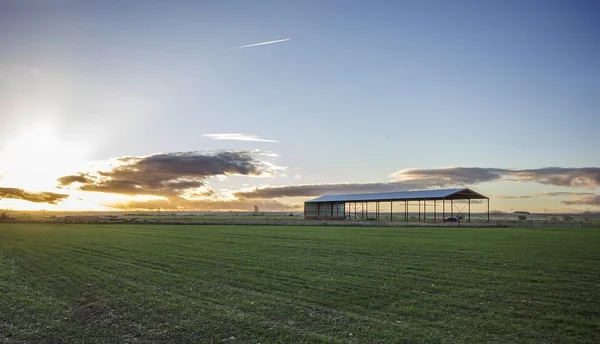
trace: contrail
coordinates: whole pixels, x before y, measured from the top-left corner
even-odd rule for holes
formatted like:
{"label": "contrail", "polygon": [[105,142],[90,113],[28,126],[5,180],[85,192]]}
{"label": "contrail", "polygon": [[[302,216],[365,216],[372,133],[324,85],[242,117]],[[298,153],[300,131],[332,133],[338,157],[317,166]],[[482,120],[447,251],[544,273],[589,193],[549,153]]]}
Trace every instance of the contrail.
{"label": "contrail", "polygon": [[234,49],[241,49],[245,48],[258,46],[272,44],[283,42],[291,40],[290,38],[286,38],[286,39],[277,40],[264,42],[246,45],[233,48]]}

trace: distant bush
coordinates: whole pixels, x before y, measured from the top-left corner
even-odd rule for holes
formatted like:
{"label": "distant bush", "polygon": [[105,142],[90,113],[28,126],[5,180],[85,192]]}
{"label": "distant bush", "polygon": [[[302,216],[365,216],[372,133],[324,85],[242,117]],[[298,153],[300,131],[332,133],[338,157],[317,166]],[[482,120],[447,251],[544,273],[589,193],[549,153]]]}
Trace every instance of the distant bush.
{"label": "distant bush", "polygon": [[458,214],[456,217],[458,220],[463,221],[465,217],[463,214]]}
{"label": "distant bush", "polygon": [[562,215],[562,219],[565,221],[569,221],[573,220],[573,217],[571,215],[565,214],[566,215]]}
{"label": "distant bush", "polygon": [[4,212],[0,213],[0,221],[10,221],[14,219],[10,216],[9,215],[7,211],[2,211]]}
{"label": "distant bush", "polygon": [[524,215],[519,215],[518,218],[518,220],[522,221],[526,221],[527,219],[528,218]]}

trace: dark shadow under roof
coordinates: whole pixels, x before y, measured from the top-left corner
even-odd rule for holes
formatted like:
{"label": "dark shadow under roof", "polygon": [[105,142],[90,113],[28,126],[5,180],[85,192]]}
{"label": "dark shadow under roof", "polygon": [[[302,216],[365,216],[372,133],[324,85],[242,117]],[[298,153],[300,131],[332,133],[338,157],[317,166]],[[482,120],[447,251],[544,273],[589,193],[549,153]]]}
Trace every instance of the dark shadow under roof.
{"label": "dark shadow under roof", "polygon": [[450,200],[463,199],[489,199],[487,197],[467,188],[460,188],[456,189],[450,189],[430,190],[397,192],[377,193],[354,194],[334,195],[328,195],[307,201],[307,203],[336,202],[359,202],[382,201],[401,201],[434,200],[439,200],[446,199]]}

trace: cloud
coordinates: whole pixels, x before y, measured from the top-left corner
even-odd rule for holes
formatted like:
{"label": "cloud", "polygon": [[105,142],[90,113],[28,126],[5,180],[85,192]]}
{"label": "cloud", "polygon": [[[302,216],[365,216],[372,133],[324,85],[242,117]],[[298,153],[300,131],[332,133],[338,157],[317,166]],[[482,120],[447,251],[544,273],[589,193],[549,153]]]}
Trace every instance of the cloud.
{"label": "cloud", "polygon": [[0,187],[0,199],[18,199],[36,203],[44,203],[55,204],[69,197],[65,194],[61,194],[50,192],[41,192],[37,193],[33,192],[29,192],[22,189],[16,188],[10,188]]}
{"label": "cloud", "polygon": [[184,195],[185,191],[195,190],[205,187],[206,178],[213,176],[236,175],[259,175],[271,173],[279,167],[270,163],[257,160],[251,152],[243,151],[226,151],[213,154],[197,152],[158,154],[141,157],[126,157],[118,158],[110,169],[64,176],[57,180],[62,187],[75,183],[79,183],[79,189],[83,191],[111,193],[129,195],[149,195],[171,197]]}
{"label": "cloud", "polygon": [[545,193],[541,193],[534,196],[539,197],[554,197],[573,196],[577,196],[592,195],[595,193],[587,192],[549,192]]}
{"label": "cloud", "polygon": [[139,201],[130,201],[110,204],[107,206],[117,209],[132,211],[135,210],[154,210],[158,209],[167,210],[186,210],[190,211],[197,210],[209,210],[213,211],[226,210],[233,210],[246,211],[253,210],[255,205],[262,211],[286,211],[301,208],[298,206],[292,206],[283,204],[279,202],[267,200],[250,201],[246,200],[189,200],[181,198],[172,198],[168,199],[162,199]]}
{"label": "cloud", "polygon": [[510,199],[522,199],[542,197],[555,197],[576,196],[580,196],[593,194],[595,193],[585,192],[545,192],[547,193],[542,193],[531,195],[514,196],[510,195],[494,195],[493,198]]}
{"label": "cloud", "polygon": [[455,185],[473,184],[501,179],[507,170],[503,169],[491,168],[467,167],[447,167],[449,168],[425,169],[404,169],[391,175],[396,181],[403,182],[410,181],[433,185],[446,185],[450,184]]}
{"label": "cloud", "polygon": [[[246,188],[235,191],[226,190],[225,196],[220,196],[206,184],[208,178],[232,175],[267,176],[279,173],[285,169],[260,158],[269,158],[272,154],[255,150],[251,151],[228,151],[211,154],[198,152],[158,154],[143,157],[124,157],[118,159],[107,169],[65,176],[58,180],[63,188],[74,183],[80,190],[131,195],[147,195],[161,198],[141,201],[136,200],[112,205],[121,209],[250,209],[257,203],[276,209],[286,209],[286,205],[271,200],[281,198],[309,198],[323,195],[403,191],[425,189],[469,186],[473,184],[498,181],[537,182],[549,185],[594,188],[600,186],[600,168],[561,168],[555,167],[523,170],[474,167],[455,167],[428,169],[405,169],[393,174],[391,181],[374,183],[340,183],[268,186],[256,188]],[[514,196],[498,195],[497,198],[517,198],[575,196],[591,196],[587,192],[549,192],[543,194]]]}
{"label": "cloud", "polygon": [[[468,167],[449,167],[445,168],[425,169],[405,169],[391,175],[393,181],[378,183],[351,183],[271,186],[237,191],[232,194],[237,197],[243,199],[265,199],[289,197],[314,197],[323,195],[338,194],[390,192],[449,187],[462,187],[480,183],[497,181],[509,179],[514,181],[527,182],[535,181],[544,184],[577,187],[586,186],[591,188],[600,187],[600,168],[560,168],[556,167],[520,170],[496,168]],[[524,198],[537,197],[537,195],[511,196],[498,195],[497,198]]]}
{"label": "cloud", "polygon": [[494,195],[493,198],[506,199],[527,199],[533,197],[530,195],[515,196],[509,195]]}
{"label": "cloud", "polygon": [[600,168],[596,167],[572,168],[551,167],[535,169],[511,169],[491,168],[469,167],[447,167],[449,168],[426,169],[410,169],[402,170],[392,175],[397,181],[417,181],[434,185],[452,184],[455,185],[465,185],[509,179],[514,181],[525,182],[537,182],[542,184],[567,187],[586,187],[595,188],[600,187]]}
{"label": "cloud", "polygon": [[228,133],[223,133],[221,134],[204,134],[203,136],[211,138],[215,140],[233,140],[242,141],[263,142],[276,143],[280,141],[259,138],[258,136],[250,134]]}
{"label": "cloud", "polygon": [[246,48],[259,46],[273,44],[285,42],[291,40],[291,38],[286,38],[284,39],[276,40],[257,43],[240,46],[233,48],[234,49],[241,49]]}
{"label": "cloud", "polygon": [[417,188],[424,185],[409,183],[397,183],[391,182],[389,183],[358,183],[336,184],[318,184],[296,185],[273,186],[243,190],[233,193],[234,196],[240,199],[265,199],[289,197],[314,197],[322,195],[341,194],[366,193],[404,191]]}
{"label": "cloud", "polygon": [[517,170],[507,170],[509,175],[516,177],[521,181],[535,181],[542,184],[569,187],[588,187],[593,188],[600,187],[600,168],[596,167],[574,168],[546,167],[548,168]]}
{"label": "cloud", "polygon": [[221,197],[207,185],[207,180],[212,177],[219,178],[232,175],[257,176],[267,176],[276,174],[284,168],[267,161],[258,160],[262,157],[261,151],[252,151],[222,151],[214,153],[198,152],[176,153],[165,153],[139,157],[122,157],[113,160],[109,167],[62,177],[58,179],[60,187],[74,186],[81,191],[110,193],[131,196],[154,196],[155,199],[134,200],[104,205],[114,208],[134,210],[132,209],[209,210],[239,209],[246,210],[252,209],[255,204],[267,209],[286,210],[288,206],[272,201],[246,201]]}
{"label": "cloud", "polygon": [[596,206],[600,206],[600,195],[584,195],[586,196],[581,196],[571,200],[562,201],[563,204],[570,205],[575,205]]}
{"label": "cloud", "polygon": [[61,177],[58,180],[60,185],[65,186],[63,185],[68,185],[74,183],[84,183],[82,184],[93,182],[93,179],[90,178],[85,175],[81,174],[83,175],[72,175]]}

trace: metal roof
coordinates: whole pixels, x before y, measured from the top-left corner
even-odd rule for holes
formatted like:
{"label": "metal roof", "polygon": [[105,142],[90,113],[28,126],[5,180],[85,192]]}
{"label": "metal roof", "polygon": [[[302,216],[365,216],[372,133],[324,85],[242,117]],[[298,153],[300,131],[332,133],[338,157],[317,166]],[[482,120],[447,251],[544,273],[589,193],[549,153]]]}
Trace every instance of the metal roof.
{"label": "metal roof", "polygon": [[430,200],[453,199],[489,199],[487,197],[467,188],[460,188],[456,189],[425,190],[417,191],[392,192],[380,193],[349,194],[339,195],[328,195],[307,201],[307,203],[328,202],[355,202],[378,201],[393,201],[400,200],[404,201],[415,200]]}

